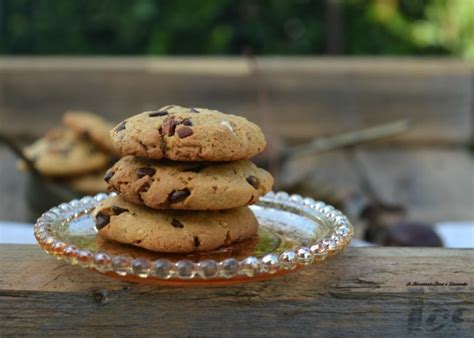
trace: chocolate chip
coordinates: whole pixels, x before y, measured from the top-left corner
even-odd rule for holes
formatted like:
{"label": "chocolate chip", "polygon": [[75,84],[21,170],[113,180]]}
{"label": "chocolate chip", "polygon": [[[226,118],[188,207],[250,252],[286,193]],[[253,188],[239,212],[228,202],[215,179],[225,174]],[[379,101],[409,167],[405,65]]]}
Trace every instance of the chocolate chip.
{"label": "chocolate chip", "polygon": [[184,173],[185,172],[189,171],[193,172],[198,173],[204,169],[208,167],[207,166],[206,164],[198,163],[196,164],[187,165],[182,169]]}
{"label": "chocolate chip", "polygon": [[197,249],[201,244],[198,236],[194,236],[194,247]]}
{"label": "chocolate chip", "polygon": [[129,210],[115,205],[113,206],[112,207],[112,211],[114,215],[119,215],[124,212],[129,212]]}
{"label": "chocolate chip", "polygon": [[119,191],[118,191],[113,187],[109,186],[107,189],[108,192],[112,192],[119,193]]}
{"label": "chocolate chip", "polygon": [[86,130],[85,130],[80,133],[80,138],[85,140],[89,140],[91,139],[91,135],[90,131]]}
{"label": "chocolate chip", "polygon": [[246,178],[246,181],[256,189],[258,189],[259,185],[259,183],[256,177],[252,175],[251,175]]}
{"label": "chocolate chip", "polygon": [[193,130],[189,127],[183,126],[177,130],[177,135],[178,133],[179,138],[185,138],[191,136],[193,134]]}
{"label": "chocolate chip", "polygon": [[189,189],[186,188],[181,190],[176,190],[169,194],[168,199],[168,200],[170,204],[180,202],[185,200],[190,194],[191,193]]}
{"label": "chocolate chip", "polygon": [[136,175],[140,178],[147,176],[153,176],[156,172],[157,171],[153,168],[147,167],[144,167],[136,169]]}
{"label": "chocolate chip", "polygon": [[178,220],[179,219],[173,218],[171,222],[171,225],[176,228],[184,228],[184,225]]}
{"label": "chocolate chip", "polygon": [[137,190],[137,192],[147,192],[150,186],[149,182],[145,181]]}
{"label": "chocolate chip", "polygon": [[126,121],[122,121],[115,129],[115,132],[118,132],[125,129],[126,127]]}
{"label": "chocolate chip", "polygon": [[184,119],[181,121],[181,125],[182,124],[186,126],[191,126],[193,125],[191,120],[188,118]]}
{"label": "chocolate chip", "polygon": [[104,178],[105,182],[107,182],[108,183],[112,177],[113,177],[114,173],[112,170],[108,170],[105,175]]}
{"label": "chocolate chip", "polygon": [[120,158],[116,156],[111,155],[113,156],[108,155],[111,157],[108,160],[108,164],[109,166],[113,166]]}
{"label": "chocolate chip", "polygon": [[149,117],[156,117],[168,115],[168,112],[166,111],[153,111],[148,114]]}
{"label": "chocolate chip", "polygon": [[199,111],[198,110],[194,108],[190,108],[190,111],[194,113],[199,113]]}
{"label": "chocolate chip", "polygon": [[162,136],[173,136],[175,132],[175,129],[178,124],[178,123],[174,116],[168,116],[164,119],[160,132]]}
{"label": "chocolate chip", "polygon": [[95,221],[96,229],[99,230],[103,228],[109,224],[110,222],[110,216],[106,215],[99,211],[96,215],[95,217]]}

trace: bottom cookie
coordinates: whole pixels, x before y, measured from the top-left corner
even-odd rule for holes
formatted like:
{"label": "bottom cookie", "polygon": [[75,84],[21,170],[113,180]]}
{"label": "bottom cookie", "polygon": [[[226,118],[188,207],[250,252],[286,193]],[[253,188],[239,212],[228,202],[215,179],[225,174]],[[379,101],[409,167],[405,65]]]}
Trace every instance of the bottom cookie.
{"label": "bottom cookie", "polygon": [[221,261],[225,259],[232,258],[239,260],[245,259],[246,257],[254,255],[259,241],[259,234],[252,236],[248,239],[234,243],[231,245],[221,247],[214,250],[203,252],[179,253],[168,253],[152,251],[132,245],[124,244],[114,241],[106,239],[98,233],[96,239],[96,248],[98,251],[106,253],[112,256],[128,256],[134,258],[145,258],[153,261],[159,259],[168,259],[174,262],[185,258],[197,263],[203,260],[210,259],[217,261]]}
{"label": "bottom cookie", "polygon": [[218,211],[192,211],[170,210],[156,210],[141,206],[125,201],[118,196],[113,196],[103,201],[94,211],[95,224],[101,236],[121,243],[133,245],[154,251],[170,253],[185,253],[209,251],[227,245],[250,238],[257,233],[258,222],[251,210],[247,207],[242,207]]}

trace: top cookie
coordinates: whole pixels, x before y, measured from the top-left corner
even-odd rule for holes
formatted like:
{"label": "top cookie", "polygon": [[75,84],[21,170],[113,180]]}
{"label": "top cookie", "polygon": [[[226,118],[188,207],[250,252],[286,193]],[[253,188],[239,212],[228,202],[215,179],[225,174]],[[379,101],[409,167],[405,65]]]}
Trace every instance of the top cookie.
{"label": "top cookie", "polygon": [[203,108],[187,108],[174,105],[163,107],[157,111],[143,112],[124,121],[114,128],[111,133],[113,142],[117,150],[123,155],[132,155],[156,159],[164,158],[177,161],[232,161],[251,158],[262,151],[266,145],[264,135],[259,127],[245,118]]}
{"label": "top cookie", "polygon": [[117,152],[110,137],[110,130],[114,127],[111,123],[99,116],[89,112],[77,111],[67,111],[63,116],[63,124],[81,136],[84,136],[88,138],[97,145],[103,149],[112,153],[116,153]]}

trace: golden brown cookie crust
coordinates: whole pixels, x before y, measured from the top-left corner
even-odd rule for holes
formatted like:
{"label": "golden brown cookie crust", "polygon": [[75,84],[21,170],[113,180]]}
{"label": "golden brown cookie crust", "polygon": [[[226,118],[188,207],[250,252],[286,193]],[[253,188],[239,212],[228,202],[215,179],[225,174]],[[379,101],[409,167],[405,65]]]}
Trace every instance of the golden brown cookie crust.
{"label": "golden brown cookie crust", "polygon": [[133,245],[154,251],[172,253],[185,253],[209,251],[227,245],[250,238],[257,233],[258,222],[252,211],[247,207],[243,207],[219,211],[180,211],[172,210],[160,211],[154,210],[125,201],[118,196],[113,196],[103,201],[95,210],[93,214],[100,235],[107,239],[121,243]]}
{"label": "golden brown cookie crust", "polygon": [[144,112],[127,119],[115,127],[111,133],[113,142],[118,151],[123,155],[132,155],[155,159],[164,158],[177,161],[231,161],[248,159],[263,151],[266,145],[264,135],[259,127],[245,118],[204,108],[187,108],[173,105],[163,107],[157,111]]}
{"label": "golden brown cookie crust", "polygon": [[208,163],[157,161],[127,156],[117,162],[106,174],[106,179],[112,189],[120,194],[125,200],[157,209],[219,210],[243,206],[255,203],[258,198],[271,190],[273,183],[273,179],[271,175],[248,160],[244,160],[225,163]]}

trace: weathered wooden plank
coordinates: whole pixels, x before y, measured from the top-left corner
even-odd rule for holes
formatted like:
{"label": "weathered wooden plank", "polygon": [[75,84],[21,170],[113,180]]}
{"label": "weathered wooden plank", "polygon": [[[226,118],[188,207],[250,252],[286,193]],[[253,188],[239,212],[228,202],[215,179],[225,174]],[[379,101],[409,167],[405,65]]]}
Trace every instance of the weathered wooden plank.
{"label": "weathered wooden plank", "polygon": [[[275,132],[283,137],[302,140],[317,136],[326,135],[402,118],[412,118],[418,128],[393,140],[394,142],[447,143],[464,143],[472,135],[471,126],[470,102],[472,95],[472,68],[467,64],[454,60],[372,59],[263,58],[256,61],[268,95],[269,109]],[[41,133],[59,120],[61,113],[68,108],[90,109],[113,119],[118,120],[140,111],[171,103],[196,106],[210,106],[244,115],[259,123],[264,121],[257,93],[258,83],[245,59],[233,58],[179,58],[165,59],[123,58],[25,58],[1,58],[0,63],[0,126],[14,133]]]}
{"label": "weathered wooden plank", "polygon": [[[218,287],[182,288],[143,286],[119,282],[79,268],[65,265],[41,253],[39,249],[33,246],[1,245],[0,251],[0,326],[4,335],[24,334],[99,335],[199,335],[240,336],[253,335],[368,336],[396,336],[428,334],[462,337],[471,335],[474,328],[474,302],[473,298],[474,250],[367,248],[352,249],[321,264],[312,266],[289,276],[268,281],[234,286]],[[423,283],[438,283],[437,286],[407,285],[414,282]],[[456,286],[449,286],[450,282],[460,284]]]}

